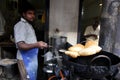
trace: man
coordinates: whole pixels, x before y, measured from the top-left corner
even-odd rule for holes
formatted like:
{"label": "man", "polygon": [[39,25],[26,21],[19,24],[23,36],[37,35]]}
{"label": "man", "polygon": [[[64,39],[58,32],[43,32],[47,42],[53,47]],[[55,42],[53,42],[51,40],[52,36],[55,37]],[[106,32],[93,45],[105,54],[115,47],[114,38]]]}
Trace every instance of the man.
{"label": "man", "polygon": [[22,16],[20,21],[19,22],[15,24],[14,28],[14,32],[15,42],[18,49],[17,54],[17,59],[22,60],[23,60],[25,66],[29,79],[30,80],[36,80],[37,72],[37,68],[38,64],[37,62],[38,48],[41,48],[42,49],[47,47],[47,43],[46,43],[42,41],[37,42],[36,36],[34,30],[32,26],[32,22],[33,22],[35,18],[35,14],[34,9],[31,5],[24,7],[23,11],[22,9],[21,16]]}
{"label": "man", "polygon": [[87,40],[94,40],[98,42],[99,38],[100,27],[99,22],[100,21],[96,20],[95,21],[93,24],[93,25],[87,27],[85,31],[84,36],[86,39]]}

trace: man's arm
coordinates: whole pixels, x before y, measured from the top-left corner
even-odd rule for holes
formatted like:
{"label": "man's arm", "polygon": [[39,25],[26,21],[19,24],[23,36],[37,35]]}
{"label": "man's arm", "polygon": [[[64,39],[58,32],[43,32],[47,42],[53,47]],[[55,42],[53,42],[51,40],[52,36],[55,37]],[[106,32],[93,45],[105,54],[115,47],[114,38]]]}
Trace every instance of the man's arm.
{"label": "man's arm", "polygon": [[87,34],[89,35],[84,35],[85,38],[94,37],[95,39],[99,39],[98,38],[96,34]]}
{"label": "man's arm", "polygon": [[17,43],[19,49],[22,50],[28,50],[34,48],[41,48],[42,49],[47,47],[47,43],[46,43],[42,41],[41,41],[34,43],[28,44],[23,41],[21,41]]}

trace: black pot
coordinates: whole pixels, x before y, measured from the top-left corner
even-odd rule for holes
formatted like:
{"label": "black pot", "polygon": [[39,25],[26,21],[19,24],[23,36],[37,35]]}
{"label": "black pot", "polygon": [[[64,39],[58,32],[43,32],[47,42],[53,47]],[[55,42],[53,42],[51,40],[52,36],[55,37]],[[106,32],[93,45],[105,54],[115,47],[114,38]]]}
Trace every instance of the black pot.
{"label": "black pot", "polygon": [[120,58],[117,56],[111,53],[104,51],[102,51],[94,55],[88,56],[81,56],[75,59],[65,60],[64,58],[63,62],[65,66],[66,65],[69,69],[70,67],[70,66],[74,68],[75,69],[71,71],[74,73],[74,74],[79,76],[80,77],[87,79],[100,79],[106,76],[116,73],[117,69],[118,71],[118,66],[116,65],[120,62]]}

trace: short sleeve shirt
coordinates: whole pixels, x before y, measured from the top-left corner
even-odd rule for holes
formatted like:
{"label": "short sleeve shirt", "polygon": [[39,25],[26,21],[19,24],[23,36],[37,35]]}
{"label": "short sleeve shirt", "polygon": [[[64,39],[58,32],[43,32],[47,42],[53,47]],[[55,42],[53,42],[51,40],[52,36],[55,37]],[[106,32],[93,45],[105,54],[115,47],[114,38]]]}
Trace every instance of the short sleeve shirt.
{"label": "short sleeve shirt", "polygon": [[[16,46],[18,47],[17,44],[18,42],[23,41],[26,43],[31,44],[32,43],[36,43],[37,41],[36,37],[35,32],[31,24],[28,23],[25,19],[21,18],[21,19],[14,27],[14,34]],[[17,52],[17,59],[22,59],[19,49]]]}
{"label": "short sleeve shirt", "polygon": [[[99,24],[98,26],[95,31],[92,26],[88,26],[85,31],[84,36],[91,34],[93,34],[97,35],[98,39],[99,39],[100,26]],[[90,38],[86,38],[88,39],[92,39],[94,37],[88,37]]]}
{"label": "short sleeve shirt", "polygon": [[84,35],[93,34],[99,35],[100,28],[100,24],[96,29],[95,31],[92,26],[89,26],[87,27],[85,32]]}

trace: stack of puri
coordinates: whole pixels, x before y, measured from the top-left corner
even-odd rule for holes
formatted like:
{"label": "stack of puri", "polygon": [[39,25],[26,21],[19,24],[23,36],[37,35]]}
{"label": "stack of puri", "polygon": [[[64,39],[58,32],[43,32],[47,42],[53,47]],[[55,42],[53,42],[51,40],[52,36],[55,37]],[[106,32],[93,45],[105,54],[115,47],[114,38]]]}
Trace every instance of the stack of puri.
{"label": "stack of puri", "polygon": [[65,54],[71,56],[73,58],[77,58],[79,56],[88,56],[93,55],[101,51],[103,49],[99,46],[98,46],[97,42],[92,40],[90,40],[86,42],[85,45],[85,46],[81,44],[77,44],[72,46],[73,47],[68,48],[68,51],[65,51]]}

